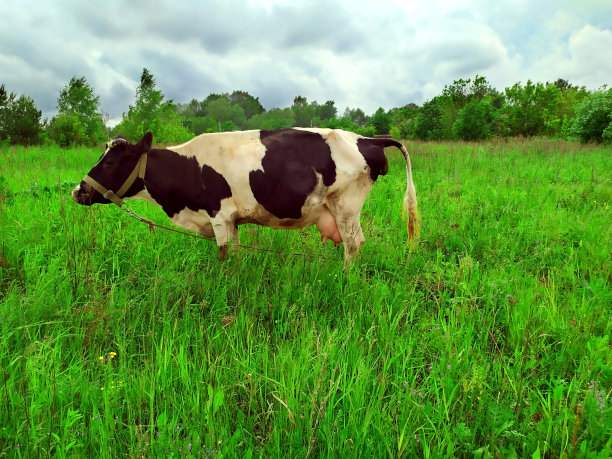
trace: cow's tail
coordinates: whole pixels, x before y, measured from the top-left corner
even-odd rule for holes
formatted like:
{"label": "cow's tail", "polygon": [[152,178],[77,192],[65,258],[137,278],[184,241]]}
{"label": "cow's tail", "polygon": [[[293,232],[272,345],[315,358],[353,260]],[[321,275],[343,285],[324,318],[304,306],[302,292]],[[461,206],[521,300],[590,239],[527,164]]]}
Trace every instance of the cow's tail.
{"label": "cow's tail", "polygon": [[405,219],[407,216],[407,229],[409,241],[412,245],[419,236],[420,232],[420,224],[418,212],[416,192],[412,177],[410,157],[404,145],[398,142],[400,146],[399,148],[404,156],[406,163],[406,171],[407,181],[405,194],[403,202],[403,210],[402,214]]}
{"label": "cow's tail", "polygon": [[405,147],[401,142],[391,139],[376,139],[376,142],[379,146],[388,147],[392,146],[398,148],[402,153],[406,162],[406,171],[407,179],[406,190],[403,202],[403,208],[402,215],[406,220],[408,236],[408,240],[412,245],[419,236],[420,230],[420,224],[417,206],[417,201],[416,192],[412,177],[410,157]]}
{"label": "cow's tail", "polygon": [[[420,228],[419,217],[419,213],[417,207],[416,192],[412,178],[412,170],[410,166],[410,157],[404,145],[396,140],[383,138],[381,139],[368,139],[368,141],[380,147],[395,147],[401,151],[406,161],[406,193],[404,196],[404,204],[401,217],[406,218],[406,228],[408,231],[408,242],[414,245],[415,240],[419,237]],[[381,175],[387,174],[387,166],[385,161],[385,167],[381,170]]]}

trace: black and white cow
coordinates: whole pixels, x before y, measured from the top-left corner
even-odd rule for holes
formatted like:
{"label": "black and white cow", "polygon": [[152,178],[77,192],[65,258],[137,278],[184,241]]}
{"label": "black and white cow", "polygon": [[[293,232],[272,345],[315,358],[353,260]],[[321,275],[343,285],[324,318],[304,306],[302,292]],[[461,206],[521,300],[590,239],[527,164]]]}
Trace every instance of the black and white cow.
{"label": "black and white cow", "polygon": [[340,130],[291,128],[271,131],[261,130],[205,134],[181,145],[164,149],[151,149],[153,135],[149,132],[135,145],[120,137],[110,142],[106,151],[82,182],[72,192],[73,200],[84,205],[115,203],[122,205],[122,197],[149,201],[161,207],[176,225],[216,239],[221,260],[225,258],[229,240],[238,238],[237,225],[253,223],[277,229],[289,229],[317,225],[323,243],[329,238],[337,245],[343,241],[345,261],[355,256],[365,241],[360,224],[360,213],[365,200],[378,176],[386,174],[389,168],[383,148],[391,146],[399,148],[406,159],[407,184],[404,199],[409,240],[418,235],[417,202],[408,153],[402,143],[389,139],[375,139]]}

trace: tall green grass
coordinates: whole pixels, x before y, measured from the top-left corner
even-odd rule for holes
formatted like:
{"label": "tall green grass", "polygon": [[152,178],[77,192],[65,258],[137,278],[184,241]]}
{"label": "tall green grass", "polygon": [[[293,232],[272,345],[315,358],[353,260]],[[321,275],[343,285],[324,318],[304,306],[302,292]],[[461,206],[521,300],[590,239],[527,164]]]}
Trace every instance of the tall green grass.
{"label": "tall green grass", "polygon": [[[261,457],[411,457],[415,456],[540,457],[611,455],[612,327],[612,149],[537,140],[479,144],[411,143],[409,147],[422,221],[422,238],[411,253],[400,214],[405,184],[404,162],[400,154],[390,151],[390,172],[376,183],[361,215],[366,242],[357,261],[345,271],[340,250],[320,245],[317,230],[278,231],[252,226],[240,227],[243,244],[313,257],[240,249],[220,263],[215,244],[171,233],[154,234],[113,206],[81,207],[72,202],[69,192],[97,160],[101,151],[26,148],[0,150],[0,455],[19,457]],[[164,223],[164,213],[145,202],[129,203],[141,215]]]}

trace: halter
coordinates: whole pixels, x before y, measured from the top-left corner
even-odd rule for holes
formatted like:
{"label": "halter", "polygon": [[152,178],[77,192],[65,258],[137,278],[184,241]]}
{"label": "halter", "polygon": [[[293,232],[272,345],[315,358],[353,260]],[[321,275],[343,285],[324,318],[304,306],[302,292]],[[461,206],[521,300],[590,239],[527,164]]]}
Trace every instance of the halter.
{"label": "halter", "polygon": [[101,194],[106,199],[111,201],[120,207],[123,205],[123,196],[138,178],[144,179],[146,169],[147,157],[147,152],[141,154],[134,168],[131,173],[116,193],[111,190],[106,188],[90,176],[86,175],[83,180]]}

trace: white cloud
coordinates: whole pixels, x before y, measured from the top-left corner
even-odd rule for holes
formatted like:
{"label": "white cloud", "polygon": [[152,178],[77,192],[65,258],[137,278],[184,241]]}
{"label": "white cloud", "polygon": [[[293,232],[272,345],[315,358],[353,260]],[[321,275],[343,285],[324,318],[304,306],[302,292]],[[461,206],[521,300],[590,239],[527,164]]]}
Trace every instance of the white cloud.
{"label": "white cloud", "polygon": [[241,89],[259,97],[266,108],[289,106],[297,94],[322,102],[333,98],[340,112],[347,106],[360,107],[370,114],[380,106],[390,108],[412,102],[422,104],[457,79],[483,75],[500,91],[520,80],[551,81],[561,77],[595,90],[612,76],[611,2],[588,0],[579,3],[568,0],[516,1],[454,0],[416,1],[368,0],[314,2],[269,0],[265,2],[189,1],[111,1],[100,3],[69,1],[33,1],[14,2],[0,14],[0,83],[5,83],[8,90],[32,96],[47,116],[53,113],[59,92],[72,76],[84,76],[101,97],[102,110],[117,120],[132,102],[143,66],[150,70],[167,97],[179,102],[203,98],[210,93]]}
{"label": "white cloud", "polygon": [[559,44],[553,53],[545,57],[534,65],[534,75],[540,81],[553,81],[559,78],[568,79],[572,84],[584,85],[592,89],[596,89],[603,84],[610,84],[612,75],[612,30],[600,30],[588,24],[571,33],[566,41]]}

